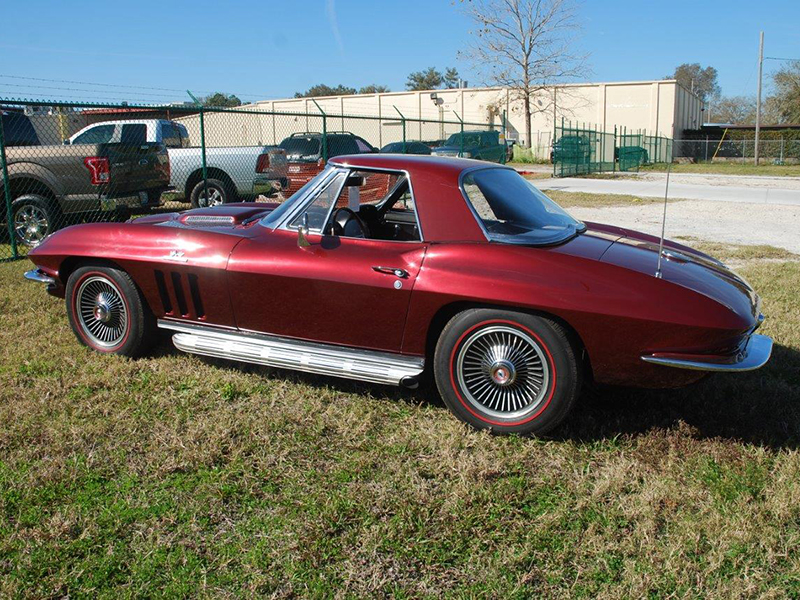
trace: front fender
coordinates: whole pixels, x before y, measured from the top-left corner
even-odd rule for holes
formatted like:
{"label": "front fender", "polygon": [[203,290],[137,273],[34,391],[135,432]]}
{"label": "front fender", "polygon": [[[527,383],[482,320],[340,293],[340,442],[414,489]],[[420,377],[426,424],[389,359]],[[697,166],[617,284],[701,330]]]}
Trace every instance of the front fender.
{"label": "front fender", "polygon": [[86,262],[109,262],[128,273],[137,285],[155,316],[214,323],[234,327],[226,270],[231,251],[240,240],[239,236],[206,231],[132,222],[134,223],[97,223],[77,225],[56,232],[28,254],[28,258],[46,273],[57,278],[64,286],[72,270]]}

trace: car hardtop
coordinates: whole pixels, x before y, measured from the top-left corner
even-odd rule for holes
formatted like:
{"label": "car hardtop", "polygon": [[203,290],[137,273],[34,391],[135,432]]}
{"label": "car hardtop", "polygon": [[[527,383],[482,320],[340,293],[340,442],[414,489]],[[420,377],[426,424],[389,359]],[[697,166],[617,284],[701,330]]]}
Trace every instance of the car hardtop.
{"label": "car hardtop", "polygon": [[291,134],[280,143],[296,138],[317,139],[322,140],[323,136],[327,138],[329,145],[330,142],[342,139],[355,139],[363,142],[372,148],[375,148],[362,137],[347,131],[329,131],[325,133],[312,131],[306,132],[296,132]]}
{"label": "car hardtop", "polygon": [[381,154],[356,154],[337,156],[330,159],[328,164],[352,169],[406,171],[413,180],[415,175],[424,176],[437,176],[451,179],[453,185],[457,185],[461,174],[468,171],[479,169],[500,169],[515,170],[510,167],[484,161],[461,158],[426,155],[394,154]]}

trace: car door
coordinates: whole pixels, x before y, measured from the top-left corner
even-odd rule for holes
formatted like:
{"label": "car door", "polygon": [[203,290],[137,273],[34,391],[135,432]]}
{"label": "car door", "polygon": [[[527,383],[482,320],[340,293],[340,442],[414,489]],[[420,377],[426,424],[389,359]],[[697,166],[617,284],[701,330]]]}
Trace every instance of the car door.
{"label": "car door", "polygon": [[[332,211],[339,207],[348,170],[334,170],[328,178],[309,193],[300,210],[289,216],[284,224],[274,229],[264,228],[263,234],[241,242],[232,253],[228,267],[231,298],[237,325],[240,329],[327,343],[377,350],[400,352],[406,316],[414,284],[419,274],[426,248],[422,241],[404,242],[342,237],[323,233],[322,229]],[[300,246],[298,228],[303,222],[303,214],[308,214],[308,246]]]}

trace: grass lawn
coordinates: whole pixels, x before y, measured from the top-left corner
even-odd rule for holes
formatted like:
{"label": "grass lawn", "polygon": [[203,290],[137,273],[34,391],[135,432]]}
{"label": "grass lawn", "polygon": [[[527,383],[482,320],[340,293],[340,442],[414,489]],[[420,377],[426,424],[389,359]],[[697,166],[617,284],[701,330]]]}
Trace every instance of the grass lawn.
{"label": "grass lawn", "polygon": [[21,278],[26,261],[0,265],[0,597],[328,596],[597,597],[796,597],[800,595],[800,334],[800,262],[763,262],[749,255],[743,273],[764,297],[765,331],[777,341],[772,361],[758,372],[709,378],[690,388],[674,391],[605,390],[584,393],[571,420],[550,439],[498,438],[458,424],[431,390],[412,392],[202,359],[174,352],[166,340],[149,358],[132,360],[89,352],[73,339],[61,302]]}
{"label": "grass lawn", "polygon": [[[663,204],[663,198],[651,197],[640,197],[631,195],[619,194],[600,194],[584,192],[569,192],[552,189],[543,191],[546,195],[564,208],[577,207],[597,207],[643,205],[657,203]],[[680,200],[671,198],[670,203],[675,202]]]}
{"label": "grass lawn", "polygon": [[[677,173],[718,174],[738,175],[785,176],[800,177],[800,165],[782,165],[762,164],[756,167],[751,160],[750,164],[734,163],[704,163],[690,164],[676,163],[671,165],[671,171]],[[663,163],[641,166],[640,171],[645,172],[649,171],[666,172],[667,165]]]}

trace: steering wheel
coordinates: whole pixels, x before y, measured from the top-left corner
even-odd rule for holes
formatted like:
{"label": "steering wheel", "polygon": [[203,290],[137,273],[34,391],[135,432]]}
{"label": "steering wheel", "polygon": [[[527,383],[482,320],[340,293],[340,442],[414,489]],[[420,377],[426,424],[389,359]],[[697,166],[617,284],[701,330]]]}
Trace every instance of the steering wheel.
{"label": "steering wheel", "polygon": [[351,208],[343,207],[336,210],[333,216],[332,223],[333,234],[341,237],[364,238],[369,238],[369,229],[362,219]]}

